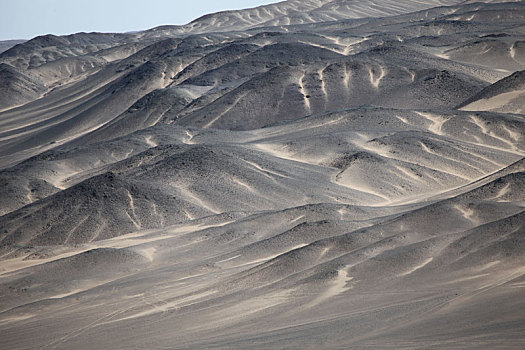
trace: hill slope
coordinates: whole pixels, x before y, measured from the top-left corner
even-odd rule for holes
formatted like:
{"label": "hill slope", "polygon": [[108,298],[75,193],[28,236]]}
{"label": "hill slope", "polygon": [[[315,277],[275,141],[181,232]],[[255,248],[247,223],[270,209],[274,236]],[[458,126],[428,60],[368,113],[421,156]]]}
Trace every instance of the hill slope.
{"label": "hill slope", "polygon": [[198,348],[258,349],[279,348],[468,349],[491,348],[522,349],[524,340],[525,230],[525,116],[523,112],[525,3],[494,1],[291,0],[256,8],[207,15],[183,26],[167,26],[126,34],[79,33],[67,36],[43,35],[0,52],[0,249],[0,326],[2,349],[47,349]]}

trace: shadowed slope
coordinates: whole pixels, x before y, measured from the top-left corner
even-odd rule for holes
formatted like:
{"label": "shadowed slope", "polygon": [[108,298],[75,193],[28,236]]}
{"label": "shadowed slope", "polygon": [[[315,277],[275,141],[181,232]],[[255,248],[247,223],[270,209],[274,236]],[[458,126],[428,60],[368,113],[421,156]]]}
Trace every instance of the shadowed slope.
{"label": "shadowed slope", "polygon": [[525,110],[525,71],[519,71],[491,85],[458,106],[458,109],[470,111],[494,111],[506,113],[517,113],[524,114]]}

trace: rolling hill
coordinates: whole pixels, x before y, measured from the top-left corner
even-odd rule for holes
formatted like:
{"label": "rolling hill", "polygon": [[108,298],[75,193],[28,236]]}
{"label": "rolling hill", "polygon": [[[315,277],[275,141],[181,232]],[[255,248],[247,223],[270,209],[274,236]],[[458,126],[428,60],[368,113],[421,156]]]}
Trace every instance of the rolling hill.
{"label": "rolling hill", "polygon": [[0,342],[2,349],[166,349],[319,349],[334,348],[367,349],[522,349],[525,338],[525,251],[525,106],[525,3],[516,1],[404,0],[290,0],[250,9],[209,14],[182,26],[164,26],[133,33],[80,33],[64,36],[44,35],[22,42],[0,43],[0,271]]}

